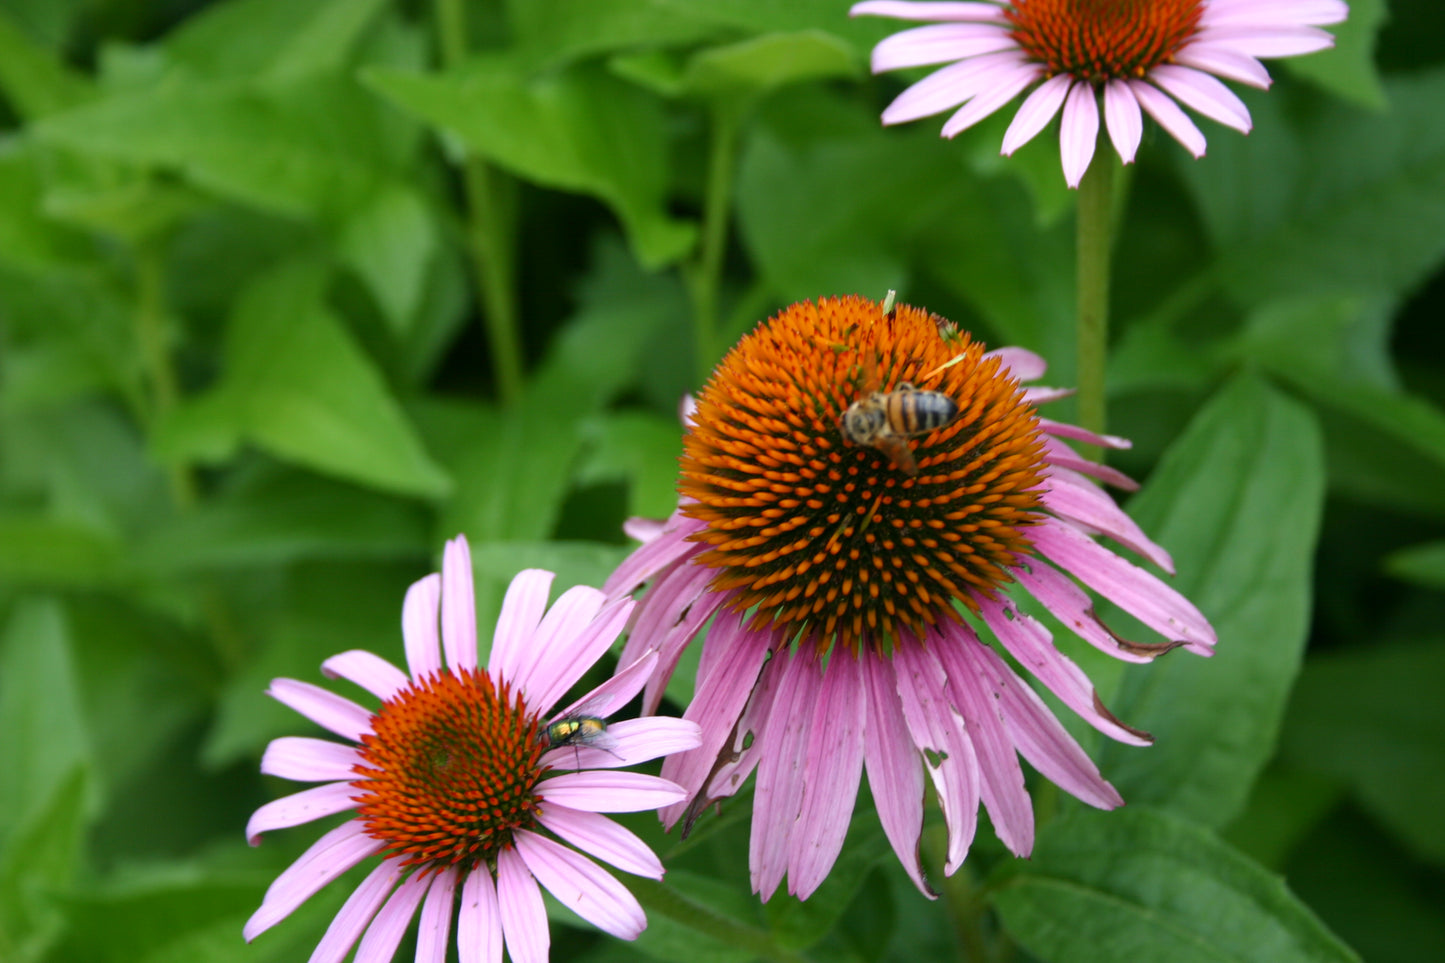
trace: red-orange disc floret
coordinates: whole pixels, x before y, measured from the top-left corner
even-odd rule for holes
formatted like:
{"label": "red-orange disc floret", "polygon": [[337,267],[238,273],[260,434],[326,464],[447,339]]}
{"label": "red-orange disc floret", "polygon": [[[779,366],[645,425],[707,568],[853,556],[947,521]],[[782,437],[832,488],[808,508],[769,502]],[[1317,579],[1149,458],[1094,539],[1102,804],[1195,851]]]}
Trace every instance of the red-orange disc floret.
{"label": "red-orange disc floret", "polygon": [[1152,67],[1169,62],[1195,32],[1203,9],[1200,0],[1015,0],[1005,11],[1005,18],[1013,25],[1013,38],[1031,58],[1046,66],[1050,75],[1067,74],[1098,84],[1111,79],[1142,78]]}
{"label": "red-orange disc floret", "polygon": [[423,865],[430,870],[456,866],[464,870],[492,860],[517,829],[532,827],[539,801],[535,788],[542,771],[538,720],[529,715],[520,693],[513,698],[506,683],[497,686],[485,672],[467,670],[426,675],[385,703],[372,720],[373,733],[362,737],[363,764],[357,766],[358,811],[370,836],[387,843],[389,853],[402,859],[403,865]]}
{"label": "red-orange disc floret", "polygon": [[[684,513],[708,524],[696,537],[708,545],[700,560],[719,569],[712,586],[733,592],[733,608],[752,610],[755,627],[778,626],[787,637],[825,649],[836,641],[856,651],[861,644],[884,648],[945,618],[958,619],[955,601],[976,608],[975,595],[990,596],[1011,579],[1008,569],[1032,551],[1026,529],[1037,521],[1043,473],[1043,446],[1034,410],[1011,375],[978,344],[934,314],[901,304],[885,315],[879,302],[848,296],[794,304],[750,333],[724,358],[699,396],[694,426],[685,439],[680,487]],[[877,448],[852,444],[839,425],[850,404],[877,391],[892,392],[902,383],[947,394],[960,408],[959,416],[944,426],[909,439],[918,471],[912,476]]]}

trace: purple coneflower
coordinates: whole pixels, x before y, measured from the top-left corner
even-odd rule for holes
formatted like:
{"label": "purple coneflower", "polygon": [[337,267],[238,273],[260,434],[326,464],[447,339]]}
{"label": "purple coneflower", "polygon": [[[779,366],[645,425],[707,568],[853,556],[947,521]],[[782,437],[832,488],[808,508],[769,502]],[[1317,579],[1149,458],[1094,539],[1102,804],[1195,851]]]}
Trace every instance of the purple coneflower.
{"label": "purple coneflower", "polygon": [[[1145,662],[1178,645],[1209,656],[1216,636],[1197,608],[1158,579],[1095,541],[1102,534],[1170,572],[1173,564],[1092,479],[1135,488],[1121,473],[1078,457],[1062,438],[1118,448],[1128,443],[1037,417],[1035,406],[1069,392],[1019,386],[1042,375],[1044,361],[1021,348],[990,352],[942,319],[919,309],[852,297],[795,303],[748,335],[724,358],[699,396],[683,446],[680,509],[663,525],[629,527],[645,543],[614,573],[604,590],[622,598],[646,583],[622,658],[656,650],[657,668],[644,696],[644,712],[654,709],[683,649],[708,622],[693,701],[684,715],[702,726],[702,746],[665,760],[662,774],[685,788],[691,798],[662,810],[668,826],[733,793],[756,768],[750,855],[753,888],[768,899],[787,873],[790,892],[806,899],[823,881],[841,848],[864,770],[890,844],[920,889],[931,896],[919,859],[925,777],[932,779],[949,832],[945,872],[957,870],[973,840],[980,801],[1009,850],[1027,856],[1033,843],[1033,812],[1018,757],[1085,803],[1111,809],[1123,801],[1039,697],[1002,656],[1005,652],[1093,727],[1124,744],[1147,745],[1151,737],[1111,716],[1078,666],[1055,648],[1045,626],[1019,609],[1004,589],[1015,581],[1082,639],[1123,661]],[[907,413],[894,409],[889,442],[858,444],[843,432],[842,419],[853,403],[887,400],[908,385],[950,398],[959,411],[939,427],[912,433]],[[1163,637],[1155,642],[1128,642],[1100,621],[1082,582]]]}
{"label": "purple coneflower", "polygon": [[1339,0],[975,0],[971,2],[908,2],[904,0],[871,0],[853,5],[851,15],[873,15],[933,23],[885,38],[872,52],[874,73],[909,67],[949,64],[906,89],[883,113],[884,124],[903,123],[962,106],[944,125],[942,135],[950,138],[989,116],[1036,83],[1005,134],[1001,153],[1009,155],[1033,138],[1062,109],[1060,143],[1066,183],[1076,188],[1093,156],[1099,123],[1098,93],[1102,92],[1105,121],[1112,141],[1124,164],[1132,162],[1142,137],[1142,108],[1197,158],[1205,152],[1205,138],[1176,101],[1218,122],[1247,133],[1252,123],[1245,105],[1216,76],[1263,89],[1272,81],[1258,58],[1290,57],[1330,48],[1334,37],[1317,27],[1344,21],[1349,8]]}
{"label": "purple coneflower", "polygon": [[608,649],[633,610],[631,600],[606,601],[596,589],[574,587],[546,609],[552,573],[529,569],[516,576],[506,594],[486,669],[479,668],[471,564],[466,540],[459,538],[447,544],[442,571],[414,583],[404,599],[402,624],[409,675],[370,652],[352,650],[326,660],[323,672],[355,683],[382,701],[375,713],[315,685],[284,678],[274,680],[268,694],[354,745],[303,737],[279,738],[269,745],[262,762],[263,773],[321,785],[262,806],[250,820],[246,834],[254,846],[262,833],[353,810],[354,816],[327,833],[275,880],[243,931],[248,942],[284,918],[320,888],[372,855],[383,858],[343,905],[310,960],[341,961],[360,937],[355,963],[388,961],[420,906],[416,961],[445,961],[452,918],[459,897],[457,940],[462,960],[501,961],[503,946],[517,963],[546,960],[550,939],[539,883],[568,908],[610,934],[633,940],[647,924],[635,897],[584,853],[634,874],[661,879],[664,867],[641,839],[599,813],[649,810],[684,798],[678,785],[655,776],[610,770],[699,745],[697,725],[660,716],[605,726],[606,747],[547,737],[568,717],[601,720],[634,697],[655,669],[655,654],[639,660],[548,721],[548,711]]}

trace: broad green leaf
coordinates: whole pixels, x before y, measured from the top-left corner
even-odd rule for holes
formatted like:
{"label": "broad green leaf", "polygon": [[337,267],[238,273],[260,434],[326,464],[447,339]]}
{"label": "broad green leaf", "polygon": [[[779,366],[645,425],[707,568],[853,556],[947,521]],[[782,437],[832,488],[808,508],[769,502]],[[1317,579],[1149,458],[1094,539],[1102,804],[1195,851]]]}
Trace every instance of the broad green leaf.
{"label": "broad green leaf", "polygon": [[269,77],[281,79],[341,69],[362,32],[384,5],[384,0],[328,0],[301,4],[288,0],[231,0],[209,7],[187,20],[163,41],[166,58],[203,77]]}
{"label": "broad green leaf", "polygon": [[7,963],[30,963],[54,959],[50,952],[68,925],[66,910],[56,898],[68,888],[83,866],[83,846],[90,821],[92,790],[85,765],[77,762],[63,776],[44,806],[24,822],[8,827],[7,839],[0,847],[0,949]]}
{"label": "broad green leaf", "polygon": [[841,77],[855,77],[862,71],[852,47],[831,34],[816,30],[785,34],[769,34],[738,42],[710,47],[685,57],[669,57],[659,52],[613,58],[613,69],[668,96],[696,97],[722,101],[747,102],[774,89],[794,83]]}
{"label": "broad green leaf", "polygon": [[[427,453],[371,360],[355,345],[346,329],[322,301],[327,272],[316,264],[298,260],[258,279],[238,301],[230,323],[225,375],[220,386],[194,408],[177,416],[183,421],[203,413],[202,425],[221,437],[228,431],[239,433],[281,459],[384,490],[434,498],[448,493],[452,482]],[[162,450],[173,457],[190,455],[173,447]]]}
{"label": "broad green leaf", "polygon": [[60,49],[65,46],[77,19],[84,11],[87,0],[3,0],[0,4],[15,22],[38,41],[53,49]]}
{"label": "broad green leaf", "polygon": [[1445,589],[1445,542],[1437,541],[1415,545],[1395,552],[1385,559],[1385,570],[1396,578],[1432,589]]}
{"label": "broad green leaf", "polygon": [[1445,678],[1445,639],[1433,638],[1410,643],[1371,640],[1367,646],[1312,656],[1302,673],[1287,715],[1281,750],[1290,764],[1343,780],[1363,805],[1420,856],[1445,866],[1445,723],[1445,704],[1437,697],[1440,680]]}
{"label": "broad green leaf", "polygon": [[378,192],[353,214],[342,227],[338,241],[339,254],[370,286],[392,331],[403,336],[411,324],[426,293],[424,289],[428,271],[439,247],[438,227],[426,202],[415,190],[400,184],[392,184]]}
{"label": "broad green leaf", "polygon": [[17,114],[27,120],[39,118],[85,101],[93,95],[92,86],[86,78],[70,69],[54,53],[32,39],[8,12],[0,9],[0,89]]}
{"label": "broad green leaf", "polygon": [[677,505],[678,458],[681,452],[682,425],[678,419],[641,412],[602,413],[582,427],[589,447],[576,473],[578,484],[588,484],[606,480],[621,479],[628,482],[628,515],[665,519]]}
{"label": "broad green leaf", "polygon": [[74,587],[102,585],[117,578],[122,570],[123,548],[114,537],[80,524],[37,515],[0,515],[0,577],[20,584]]}
{"label": "broad green leaf", "polygon": [[1266,871],[1198,826],[1157,812],[1131,807],[1113,812],[1084,812],[1050,823],[1040,834],[1031,860],[1004,862],[991,881],[992,896],[1007,931],[1031,953],[1052,963],[1114,963],[1119,960],[1167,960],[1173,963],[1217,963],[1222,960],[1293,963],[1359,960],[1288,889],[1281,878]]}
{"label": "broad green leaf", "polygon": [[28,273],[79,267],[93,254],[93,246],[84,234],[59,221],[45,209],[47,162],[44,154],[30,141],[14,140],[0,144],[0,263]]}
{"label": "broad green leaf", "polygon": [[685,45],[704,40],[718,33],[719,29],[708,13],[707,5],[688,5],[666,0],[610,0],[606,4],[592,0],[508,0],[508,18],[523,60],[543,69],[598,53],[659,45]]}
{"label": "broad green leaf", "polygon": [[714,878],[697,873],[670,868],[663,882],[628,877],[627,882],[647,913],[649,925],[638,941],[638,946],[654,958],[677,963],[735,963],[759,957],[774,958],[780,952],[768,933],[759,926],[756,898],[748,895],[744,887],[726,884]]}
{"label": "broad green leaf", "polygon": [[699,9],[718,23],[757,33],[773,33],[792,32],[814,29],[829,31],[849,41],[862,55],[866,55],[874,43],[899,29],[899,21],[872,17],[850,18],[848,12],[853,3],[849,0],[793,0],[783,3],[772,0],[659,0],[670,8]]}
{"label": "broad green leaf", "polygon": [[474,574],[507,583],[523,568],[541,568],[556,574],[551,590],[554,597],[571,587],[581,585],[599,588],[628,552],[628,547],[590,542],[562,541],[496,541],[470,544]]}
{"label": "broad green leaf", "polygon": [[[1100,751],[1100,767],[1129,802],[1163,806],[1210,826],[1227,824],[1244,804],[1254,780],[1271,755],[1291,685],[1298,670],[1309,625],[1313,556],[1322,508],[1324,474],[1319,431],[1308,410],[1254,378],[1242,376],[1222,389],[1171,447],[1144,490],[1127,504],[1130,513],[1150,536],[1172,553],[1179,575],[1170,583],[1209,616],[1220,637],[1214,657],[1201,660],[1179,649],[1145,666],[1131,666],[1109,708],[1123,720],[1152,732],[1157,742],[1148,752],[1107,743]],[[1112,607],[1101,613],[1107,623],[1117,624]]]}
{"label": "broad green leaf", "polygon": [[1255,118],[1255,129],[1247,139],[1227,133],[1211,137],[1209,158],[1182,168],[1221,255],[1220,277],[1233,295],[1250,304],[1281,294],[1340,292],[1399,294],[1409,290],[1445,256],[1445,235],[1435,228],[1445,216],[1445,122],[1437,108],[1445,94],[1445,70],[1435,69],[1392,80],[1385,89],[1392,110],[1379,115],[1332,102],[1313,110],[1290,110],[1288,91],[1244,95]]}
{"label": "broad green leaf", "polygon": [[833,929],[850,906],[874,867],[884,860],[894,857],[874,810],[866,809],[853,815],[842,852],[819,889],[804,902],[784,892],[777,893],[763,908],[770,927],[779,944],[789,949],[804,949],[814,945]]}
{"label": "broad green leaf", "polygon": [[1340,98],[1377,110],[1386,107],[1386,94],[1375,63],[1377,35],[1388,18],[1385,0],[1350,0],[1348,19],[1344,22],[1326,27],[1337,38],[1334,49],[1299,58],[1291,58],[1283,62],[1289,71],[1308,78]]}
{"label": "broad green leaf", "polygon": [[1256,783],[1248,805],[1222,834],[1224,839],[1243,853],[1273,872],[1282,870],[1286,862],[1339,804],[1343,791],[1335,780],[1302,771],[1290,766],[1272,764]]}
{"label": "broad green leaf", "polygon": [[678,260],[693,246],[695,227],[667,216],[664,205],[668,184],[665,115],[659,100],[595,67],[579,67],[530,78],[515,60],[494,56],[476,58],[459,71],[442,74],[422,74],[378,67],[364,72],[365,81],[382,95],[423,120],[456,135],[468,149],[519,176],[545,187],[587,194],[606,202],[619,217],[639,260],[650,269]]}

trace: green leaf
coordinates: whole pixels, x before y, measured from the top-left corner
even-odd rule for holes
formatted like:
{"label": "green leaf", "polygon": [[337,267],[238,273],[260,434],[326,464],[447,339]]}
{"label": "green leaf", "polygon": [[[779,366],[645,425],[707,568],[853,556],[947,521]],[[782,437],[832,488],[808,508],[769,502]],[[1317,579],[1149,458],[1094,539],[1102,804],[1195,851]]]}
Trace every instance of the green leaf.
{"label": "green leaf", "polygon": [[[200,405],[177,416],[191,430],[200,425],[223,437],[227,431],[241,434],[279,458],[370,486],[407,495],[438,497],[449,493],[452,481],[429,456],[372,362],[355,344],[344,326],[323,303],[326,270],[304,260],[278,268],[256,280],[238,301],[230,322],[226,373],[219,388]],[[162,451],[174,457],[185,457],[172,438]]]}
{"label": "green leaf", "polygon": [[592,0],[508,0],[508,19],[523,61],[543,69],[598,53],[651,46],[690,44],[707,39],[720,31],[704,5],[679,4],[670,0],[610,0],[605,4]]}
{"label": "green leaf", "polygon": [[57,903],[57,894],[67,889],[82,866],[83,848],[93,796],[86,767],[77,763],[64,775],[43,810],[32,814],[33,818],[13,827],[0,851],[0,947],[8,963],[36,963],[57,958],[49,954],[67,926],[65,909]]}
{"label": "green leaf", "polygon": [[426,202],[414,189],[398,184],[391,184],[381,190],[353,214],[342,227],[338,243],[338,253],[370,286],[392,331],[404,336],[412,323],[426,294],[425,287],[428,271],[440,245],[436,223]]}
{"label": "green leaf", "polygon": [[599,587],[628,554],[628,547],[591,542],[541,541],[497,541],[471,544],[471,554],[474,573],[507,583],[523,568],[539,568],[553,572],[556,576],[551,589],[553,597],[576,585]]}
{"label": "green leaf", "polygon": [[1306,77],[1337,96],[1365,107],[1377,110],[1386,107],[1386,94],[1375,63],[1375,50],[1379,32],[1388,18],[1385,0],[1350,0],[1348,20],[1327,28],[1336,38],[1335,48],[1304,57],[1287,59],[1284,63],[1291,73]]}
{"label": "green leaf", "polygon": [[1439,681],[1445,677],[1445,640],[1434,638],[1417,642],[1384,642],[1374,639],[1367,647],[1312,656],[1301,676],[1288,713],[1281,752],[1292,765],[1343,780],[1359,800],[1417,854],[1445,866],[1445,785],[1439,774],[1445,771],[1445,705],[1438,697]]}
{"label": "green leaf", "polygon": [[1402,580],[1433,589],[1445,589],[1445,540],[1420,544],[1396,551],[1385,559],[1385,569],[1391,575]]}
{"label": "green leaf", "polygon": [[163,47],[168,59],[203,77],[251,77],[292,78],[314,73],[335,72],[344,66],[360,35],[384,5],[384,0],[330,0],[300,4],[287,0],[234,0],[204,8],[201,13],[188,19],[165,39]]}
{"label": "green leaf", "polygon": [[0,9],[0,86],[14,110],[22,119],[33,120],[83,102],[93,96],[93,88],[87,78],[69,69],[54,53],[32,40],[8,12]]}
{"label": "green leaf", "polygon": [[123,556],[119,542],[105,533],[77,523],[36,515],[0,515],[0,577],[22,584],[71,587],[103,585],[114,580],[120,573]]}
{"label": "green leaf", "polygon": [[1131,806],[1111,813],[1085,812],[1051,823],[1041,832],[1030,861],[1005,861],[990,883],[1005,929],[1033,954],[1052,963],[1114,963],[1119,960],[1167,960],[1171,963],[1217,963],[1222,960],[1280,963],[1358,960],[1286,887],[1281,878],[1270,874],[1201,828],[1163,814]]}
{"label": "green leaf", "polygon": [[681,451],[682,425],[678,419],[640,412],[602,413],[584,425],[585,438],[589,447],[577,473],[578,484],[587,484],[619,479],[628,482],[628,515],[665,519],[677,505],[678,458]]}
{"label": "green leaf", "polygon": [[777,88],[805,81],[858,76],[862,69],[851,46],[824,31],[815,30],[786,34],[769,34],[734,43],[710,47],[681,59],[669,58],[657,53],[615,57],[611,64],[618,73],[640,81],[667,96],[693,97],[745,103]]}
{"label": "green leaf", "polygon": [[[1212,827],[1228,823],[1244,804],[1254,780],[1271,755],[1290,687],[1298,670],[1309,625],[1313,556],[1322,508],[1324,475],[1320,434],[1309,410],[1247,375],[1230,383],[1200,412],[1183,436],[1170,448],[1145,489],[1128,504],[1129,512],[1147,533],[1172,553],[1179,574],[1172,584],[1209,616],[1220,637],[1215,656],[1203,661],[1178,650],[1146,666],[1131,667],[1110,707],[1120,718],[1154,733],[1157,743],[1148,753],[1108,743],[1100,750],[1100,767],[1130,803],[1162,805]],[[1102,613],[1106,623],[1118,624],[1113,611]]]}
{"label": "green leaf", "polygon": [[479,56],[459,71],[443,74],[422,74],[378,67],[364,72],[366,82],[385,97],[425,121],[457,136],[468,149],[522,178],[545,187],[591,195],[610,205],[621,221],[638,258],[649,270],[677,260],[693,247],[695,226],[672,219],[664,210],[668,183],[665,115],[659,100],[595,67],[579,67],[531,78],[513,58]]}
{"label": "green leaf", "polygon": [[1337,781],[1277,764],[1267,769],[1256,783],[1248,805],[1223,835],[1225,840],[1265,867],[1278,872],[1290,857],[1340,802],[1342,791]]}

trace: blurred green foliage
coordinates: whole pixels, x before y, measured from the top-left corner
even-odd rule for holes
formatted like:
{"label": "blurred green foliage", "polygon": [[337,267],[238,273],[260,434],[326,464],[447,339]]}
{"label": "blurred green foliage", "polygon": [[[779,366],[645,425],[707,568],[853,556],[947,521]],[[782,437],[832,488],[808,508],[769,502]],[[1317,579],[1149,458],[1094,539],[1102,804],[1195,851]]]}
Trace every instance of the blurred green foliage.
{"label": "blurred green foliage", "polygon": [[[848,0],[313,0],[0,0],[0,961],[281,961],[307,954],[346,890],[336,885],[248,948],[239,931],[270,880],[315,834],[279,832],[254,852],[241,839],[248,812],[288,789],[255,773],[266,740],[303,727],[261,692],[276,674],[316,680],[322,658],[358,646],[399,661],[401,595],[457,531],[472,540],[484,626],[519,566],[559,571],[556,588],[601,581],[626,551],[622,519],[669,512],[681,431],[676,406],[737,334],[791,299],[896,289],[983,337],[1044,352],[1052,385],[1073,383],[1072,203],[1049,135],[1004,162],[996,153],[1009,110],[950,144],[931,122],[884,131],[877,116],[901,81],[866,77],[869,48],[897,25],[846,17]],[[1159,737],[1151,751],[1095,745],[1095,756],[1132,805],[1124,813],[1086,813],[1040,786],[1041,833],[1033,861],[1012,861],[985,831],[939,905],[921,900],[896,865],[864,800],[834,875],[806,905],[781,895],[764,908],[747,892],[745,796],[679,844],[643,814],[628,822],[662,851],[671,871],[664,886],[638,885],[652,921],[635,951],[662,961],[933,959],[954,954],[960,912],[1024,960],[1411,960],[1445,958],[1445,699],[1445,112],[1445,15],[1424,0],[1355,0],[1334,52],[1278,65],[1274,90],[1244,93],[1256,126],[1248,138],[1212,126],[1207,157],[1196,162],[1155,127],[1122,183],[1115,277],[1110,424],[1137,443],[1117,463],[1148,484],[1128,507],[1178,560],[1178,582],[1221,630],[1217,657],[1127,668],[1070,648],[1119,716]],[[635,950],[565,924],[553,933],[557,958],[632,959]],[[500,314],[518,332],[515,373],[486,323]]]}

